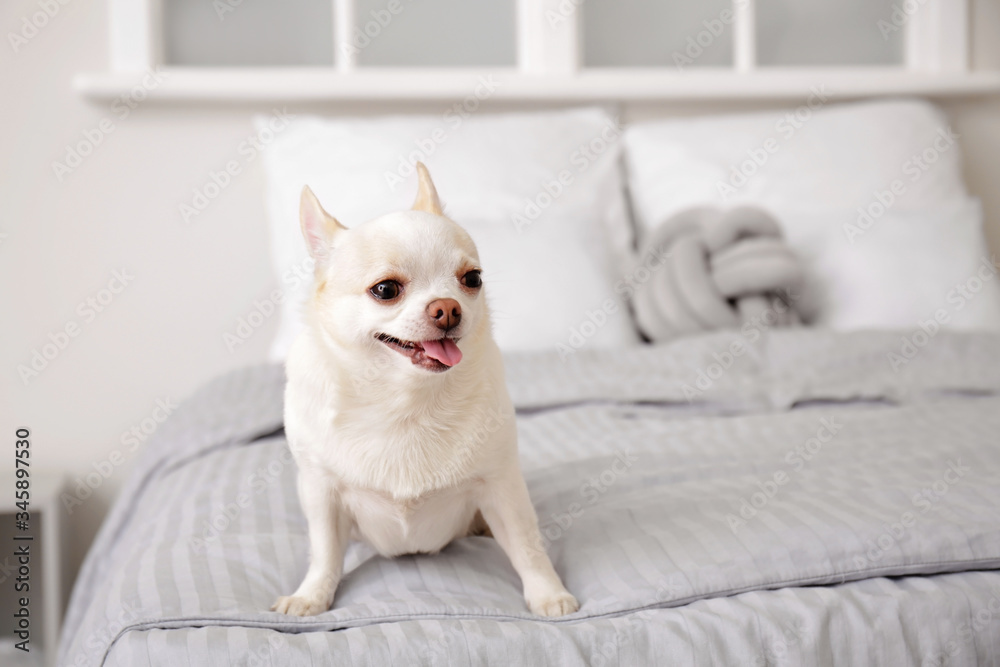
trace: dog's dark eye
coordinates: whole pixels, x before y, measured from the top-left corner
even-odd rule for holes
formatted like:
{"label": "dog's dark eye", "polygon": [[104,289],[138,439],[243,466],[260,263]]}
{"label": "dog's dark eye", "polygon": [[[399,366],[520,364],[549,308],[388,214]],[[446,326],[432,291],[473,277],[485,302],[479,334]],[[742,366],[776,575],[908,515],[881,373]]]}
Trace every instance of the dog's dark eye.
{"label": "dog's dark eye", "polygon": [[471,289],[475,289],[482,286],[481,272],[478,270],[473,270],[466,273],[461,279],[461,283],[465,286]]}
{"label": "dog's dark eye", "polygon": [[370,293],[376,298],[380,300],[391,300],[396,298],[402,290],[400,283],[394,280],[386,280],[376,284],[370,288]]}

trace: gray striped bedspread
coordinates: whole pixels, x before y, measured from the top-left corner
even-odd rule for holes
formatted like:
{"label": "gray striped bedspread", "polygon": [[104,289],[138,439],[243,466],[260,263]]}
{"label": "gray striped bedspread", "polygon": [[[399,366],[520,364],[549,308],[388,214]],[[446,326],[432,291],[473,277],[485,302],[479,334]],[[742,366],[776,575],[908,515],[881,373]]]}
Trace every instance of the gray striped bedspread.
{"label": "gray striped bedspread", "polygon": [[307,567],[307,530],[295,493],[295,469],[281,430],[283,371],[278,365],[246,369],[218,378],[185,402],[152,439],[98,536],[77,581],[62,637],[60,664],[71,665],[589,665],[999,665],[1000,652],[1000,337],[980,334],[836,333],[785,329],[746,337],[732,331],[629,350],[510,355],[506,370],[518,421],[523,466],[553,562],[582,608],[560,620],[534,618],[524,606],[519,579],[495,541],[484,536],[459,539],[439,554],[384,559],[353,543],[332,610],[300,619],[267,611],[277,596],[295,589]]}

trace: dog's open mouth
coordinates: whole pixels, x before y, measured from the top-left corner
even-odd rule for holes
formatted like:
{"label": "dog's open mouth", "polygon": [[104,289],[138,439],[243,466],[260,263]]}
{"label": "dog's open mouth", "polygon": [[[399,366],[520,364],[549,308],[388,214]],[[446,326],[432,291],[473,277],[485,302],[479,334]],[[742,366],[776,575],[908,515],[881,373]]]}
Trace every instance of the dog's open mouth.
{"label": "dog's open mouth", "polygon": [[457,339],[446,337],[438,339],[415,342],[402,340],[381,332],[375,337],[387,346],[410,358],[412,363],[422,368],[436,372],[442,372],[459,363],[462,358],[462,353],[457,345]]}

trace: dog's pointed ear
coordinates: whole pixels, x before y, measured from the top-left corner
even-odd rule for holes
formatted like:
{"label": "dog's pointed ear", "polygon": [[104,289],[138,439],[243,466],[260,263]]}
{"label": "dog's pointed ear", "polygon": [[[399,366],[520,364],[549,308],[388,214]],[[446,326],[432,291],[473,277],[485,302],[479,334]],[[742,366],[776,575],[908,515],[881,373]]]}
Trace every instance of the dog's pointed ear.
{"label": "dog's pointed ear", "polygon": [[327,258],[332,247],[334,237],[339,233],[347,229],[325,210],[307,184],[302,191],[300,201],[300,225],[310,256],[319,261]]}
{"label": "dog's pointed ear", "polygon": [[417,196],[412,208],[414,210],[422,211],[438,215],[443,214],[439,198],[432,180],[426,167],[423,163],[418,161],[415,166],[418,174],[419,183]]}

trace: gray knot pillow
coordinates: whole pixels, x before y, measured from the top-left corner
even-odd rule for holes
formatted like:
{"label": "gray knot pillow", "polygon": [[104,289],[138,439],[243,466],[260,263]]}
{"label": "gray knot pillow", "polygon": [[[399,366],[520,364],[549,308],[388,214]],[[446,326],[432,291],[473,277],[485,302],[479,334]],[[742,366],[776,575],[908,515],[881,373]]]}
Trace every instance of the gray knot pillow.
{"label": "gray knot pillow", "polygon": [[756,208],[743,207],[724,211],[708,208],[695,208],[676,214],[651,233],[641,248],[640,257],[657,259],[660,265],[650,272],[648,280],[634,287],[633,307],[640,331],[653,342],[720,328],[739,328],[749,322],[762,329],[800,324],[809,309],[798,299],[805,274],[800,260],[783,240],[779,225],[768,213]]}

